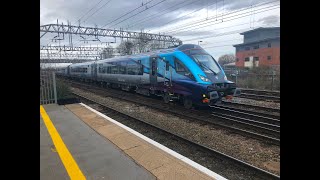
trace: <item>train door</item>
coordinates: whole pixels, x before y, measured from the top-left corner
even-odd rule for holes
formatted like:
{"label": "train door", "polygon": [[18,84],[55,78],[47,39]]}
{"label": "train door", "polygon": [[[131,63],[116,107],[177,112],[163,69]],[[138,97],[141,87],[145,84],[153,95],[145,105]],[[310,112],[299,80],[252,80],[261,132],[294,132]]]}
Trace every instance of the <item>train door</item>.
{"label": "train door", "polygon": [[154,85],[157,84],[157,56],[151,56],[150,59],[150,70],[149,74],[150,80],[150,84]]}
{"label": "train door", "polygon": [[92,65],[91,63],[91,71],[92,79],[96,80],[97,74],[97,64],[95,61]]}
{"label": "train door", "polygon": [[70,73],[70,66],[71,65],[67,66],[67,74],[69,77]]}

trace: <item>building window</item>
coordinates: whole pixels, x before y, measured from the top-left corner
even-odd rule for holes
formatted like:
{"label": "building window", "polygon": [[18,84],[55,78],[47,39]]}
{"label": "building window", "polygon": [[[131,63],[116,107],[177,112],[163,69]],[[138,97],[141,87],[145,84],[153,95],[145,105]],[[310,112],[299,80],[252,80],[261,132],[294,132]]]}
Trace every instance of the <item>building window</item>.
{"label": "building window", "polygon": [[268,43],[268,48],[272,47],[271,46],[271,43]]}
{"label": "building window", "polygon": [[267,60],[271,60],[271,56],[267,56]]}
{"label": "building window", "polygon": [[254,49],[259,49],[259,45],[257,45],[252,48]]}
{"label": "building window", "polygon": [[236,58],[237,63],[239,60],[239,58]]}
{"label": "building window", "polygon": [[249,57],[248,57],[244,59],[246,60],[244,61],[249,61]]}
{"label": "building window", "polygon": [[254,57],[254,61],[259,61],[259,57]]}
{"label": "building window", "polygon": [[245,47],[245,50],[250,50],[250,47]]}

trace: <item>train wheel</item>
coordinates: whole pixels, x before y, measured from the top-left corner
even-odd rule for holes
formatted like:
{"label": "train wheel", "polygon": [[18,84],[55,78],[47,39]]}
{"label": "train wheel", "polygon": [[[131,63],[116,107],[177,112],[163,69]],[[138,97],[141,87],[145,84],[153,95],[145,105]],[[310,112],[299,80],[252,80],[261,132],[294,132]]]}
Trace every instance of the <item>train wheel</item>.
{"label": "train wheel", "polygon": [[165,103],[169,103],[171,98],[170,97],[168,93],[164,93],[163,95],[163,99]]}
{"label": "train wheel", "polygon": [[186,109],[191,109],[192,107],[192,103],[193,105],[191,98],[185,97],[183,99],[183,104]]}

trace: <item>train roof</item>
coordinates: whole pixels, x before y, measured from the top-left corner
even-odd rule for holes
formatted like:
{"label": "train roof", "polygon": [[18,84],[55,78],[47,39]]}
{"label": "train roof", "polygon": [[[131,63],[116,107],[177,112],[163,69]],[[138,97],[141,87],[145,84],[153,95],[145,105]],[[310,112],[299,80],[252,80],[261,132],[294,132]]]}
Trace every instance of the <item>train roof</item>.
{"label": "train roof", "polygon": [[89,65],[90,65],[95,62],[93,61],[89,61],[91,62],[85,62],[81,63],[71,64],[70,66],[74,67],[75,66]]}
{"label": "train roof", "polygon": [[[138,54],[135,54],[123,56],[111,58],[108,58],[108,60],[113,61],[111,60],[123,59],[139,57],[152,56],[150,55],[165,53],[171,53],[178,50],[181,51],[183,51],[189,49],[203,49],[199,46],[194,44],[184,44],[177,47],[164,49],[160,49],[152,51],[142,53]],[[104,59],[105,60],[107,61],[107,59]],[[99,61],[101,61],[100,59]]]}
{"label": "train roof", "polygon": [[131,55],[122,56],[110,58],[95,61],[80,63],[70,65],[72,66],[89,65],[95,62],[109,62],[121,60],[123,59],[124,60],[134,58],[138,58],[147,57],[156,54],[168,53],[172,53],[176,51],[185,51],[191,49],[202,49],[199,45],[191,44],[184,44],[176,47],[165,49],[160,49],[152,51],[139,54],[135,54]]}

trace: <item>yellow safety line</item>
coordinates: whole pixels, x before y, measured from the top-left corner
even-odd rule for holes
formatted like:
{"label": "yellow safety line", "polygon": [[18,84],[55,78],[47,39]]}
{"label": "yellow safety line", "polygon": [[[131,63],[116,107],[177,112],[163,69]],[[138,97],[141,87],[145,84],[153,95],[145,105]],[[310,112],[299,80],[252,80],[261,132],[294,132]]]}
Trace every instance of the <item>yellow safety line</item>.
{"label": "yellow safety line", "polygon": [[42,117],[50,135],[58,153],[69,175],[71,179],[72,180],[86,180],[86,179],[79,167],[66,146],[60,136],[46,112],[42,105],[40,105],[40,113]]}

